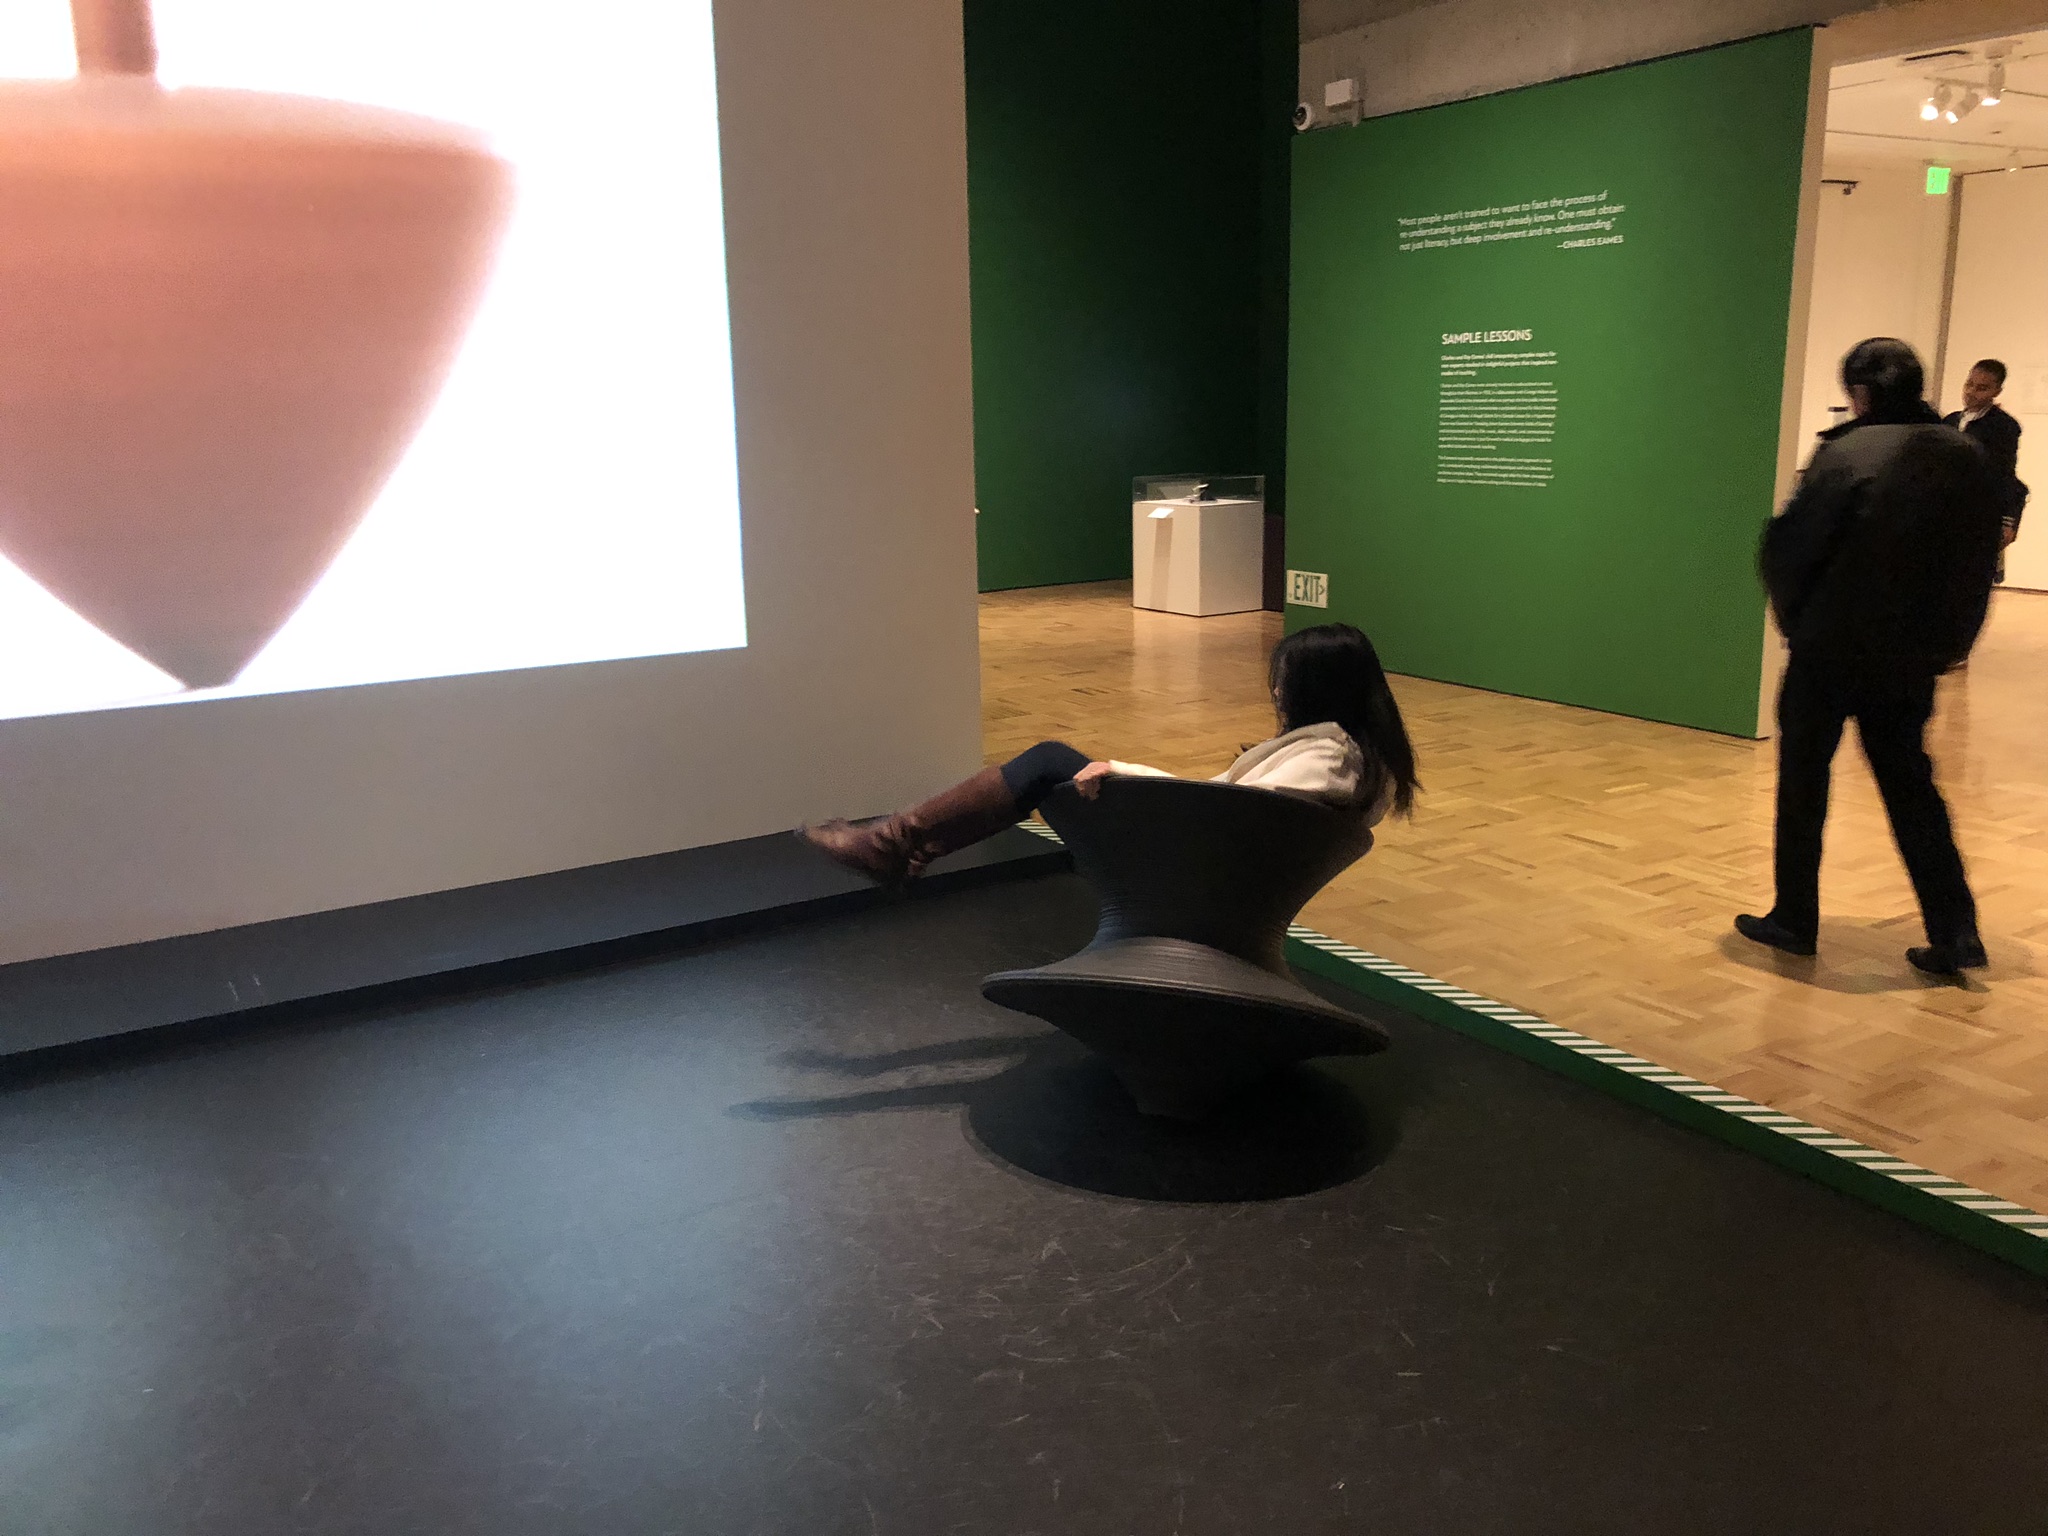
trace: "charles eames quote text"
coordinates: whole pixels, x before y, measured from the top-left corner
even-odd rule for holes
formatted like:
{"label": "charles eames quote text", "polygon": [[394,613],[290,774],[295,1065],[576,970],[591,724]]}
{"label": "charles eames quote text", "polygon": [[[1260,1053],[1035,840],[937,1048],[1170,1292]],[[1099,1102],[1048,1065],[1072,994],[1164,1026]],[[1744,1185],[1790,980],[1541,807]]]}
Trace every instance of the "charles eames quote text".
{"label": "charles eames quote text", "polygon": [[1619,245],[1625,242],[1618,226],[1627,204],[1611,200],[1606,190],[1598,192],[1471,208],[1414,216],[1397,216],[1397,245],[1400,252],[1407,252],[1535,239],[1550,239],[1560,250]]}

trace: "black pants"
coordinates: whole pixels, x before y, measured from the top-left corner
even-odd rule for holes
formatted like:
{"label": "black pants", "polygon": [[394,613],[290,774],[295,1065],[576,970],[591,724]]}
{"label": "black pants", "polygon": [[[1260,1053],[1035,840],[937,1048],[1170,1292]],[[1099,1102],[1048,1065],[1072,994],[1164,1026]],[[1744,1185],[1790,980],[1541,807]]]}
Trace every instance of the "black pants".
{"label": "black pants", "polygon": [[1923,734],[1933,709],[1935,680],[1931,675],[1877,685],[1852,682],[1825,667],[1793,658],[1785,673],[1778,702],[1779,748],[1775,844],[1776,918],[1806,939],[1816,935],[1819,917],[1819,874],[1833,760],[1847,719],[1853,717],[1922,912],[1930,943],[1947,944],[1976,933],[1976,911],[1943,799],[1935,785]]}
{"label": "black pants", "polygon": [[1017,806],[1019,818],[1028,817],[1054,788],[1071,780],[1091,760],[1087,755],[1062,742],[1044,740],[1002,765],[1000,772]]}

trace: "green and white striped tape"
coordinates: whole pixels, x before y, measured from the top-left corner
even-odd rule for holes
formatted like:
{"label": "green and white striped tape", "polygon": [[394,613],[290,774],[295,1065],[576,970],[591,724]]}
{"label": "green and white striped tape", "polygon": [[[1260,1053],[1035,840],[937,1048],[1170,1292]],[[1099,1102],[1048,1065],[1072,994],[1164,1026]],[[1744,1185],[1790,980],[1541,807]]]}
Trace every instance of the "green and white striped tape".
{"label": "green and white striped tape", "polygon": [[1645,1107],[2021,1265],[2035,1274],[2048,1275],[2048,1216],[1810,1122],[1400,964],[1299,924],[1289,929],[1290,955],[1301,969],[1447,1026]]}

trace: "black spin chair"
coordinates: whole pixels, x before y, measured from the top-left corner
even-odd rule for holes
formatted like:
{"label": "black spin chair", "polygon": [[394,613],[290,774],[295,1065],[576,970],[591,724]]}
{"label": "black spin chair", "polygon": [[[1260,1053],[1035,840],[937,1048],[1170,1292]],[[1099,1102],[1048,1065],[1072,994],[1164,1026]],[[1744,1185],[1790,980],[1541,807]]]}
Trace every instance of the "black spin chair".
{"label": "black spin chair", "polygon": [[1309,993],[1293,977],[1284,958],[1285,929],[1310,897],[1371,848],[1373,836],[1354,816],[1296,796],[1211,782],[1129,777],[1107,779],[1092,802],[1069,785],[1057,789],[1039,808],[1101,901],[1098,931],[1085,950],[1049,965],[985,977],[982,993],[1001,1006],[1043,1018],[1105,1056],[1145,1114],[1193,1120],[1294,1061],[1320,1056],[1373,1054],[1390,1043],[1383,1029]]}

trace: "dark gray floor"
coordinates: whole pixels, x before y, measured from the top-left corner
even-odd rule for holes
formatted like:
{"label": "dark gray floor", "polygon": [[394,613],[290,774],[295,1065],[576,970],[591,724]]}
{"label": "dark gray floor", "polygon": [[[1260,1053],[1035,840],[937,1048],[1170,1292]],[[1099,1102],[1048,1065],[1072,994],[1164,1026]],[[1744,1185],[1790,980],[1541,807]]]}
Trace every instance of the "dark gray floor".
{"label": "dark gray floor", "polygon": [[546,984],[130,1053],[0,1086],[0,1528],[10,1536],[235,1536],[293,1532],[517,1536],[767,1533],[1428,1533],[1835,1533],[1964,1536],[2048,1532],[2048,1289],[1981,1256],[1462,1039],[1395,1016],[1389,1056],[1303,1071],[1206,1136],[1140,1123],[1094,1065],[977,996],[983,972],[1047,960],[1086,938],[1092,907],[1071,876],[919,900]]}

